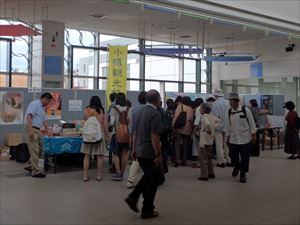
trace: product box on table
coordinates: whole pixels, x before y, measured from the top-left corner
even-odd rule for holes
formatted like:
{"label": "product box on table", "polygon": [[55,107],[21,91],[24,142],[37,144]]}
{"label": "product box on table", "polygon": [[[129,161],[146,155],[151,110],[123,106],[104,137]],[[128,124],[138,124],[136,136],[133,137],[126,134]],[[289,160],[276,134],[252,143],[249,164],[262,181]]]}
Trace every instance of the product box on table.
{"label": "product box on table", "polygon": [[16,146],[23,142],[23,137],[22,133],[9,133],[6,137],[6,145],[9,146]]}

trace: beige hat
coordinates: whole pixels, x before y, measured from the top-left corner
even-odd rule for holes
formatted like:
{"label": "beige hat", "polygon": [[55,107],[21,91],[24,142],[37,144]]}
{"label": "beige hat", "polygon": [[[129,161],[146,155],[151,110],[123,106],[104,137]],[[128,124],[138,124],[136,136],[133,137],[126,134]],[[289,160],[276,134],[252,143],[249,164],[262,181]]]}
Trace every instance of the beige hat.
{"label": "beige hat", "polygon": [[239,95],[238,93],[230,93],[228,99],[233,99],[240,100]]}
{"label": "beige hat", "polygon": [[224,97],[223,90],[221,89],[214,89],[213,94],[214,95],[220,97]]}

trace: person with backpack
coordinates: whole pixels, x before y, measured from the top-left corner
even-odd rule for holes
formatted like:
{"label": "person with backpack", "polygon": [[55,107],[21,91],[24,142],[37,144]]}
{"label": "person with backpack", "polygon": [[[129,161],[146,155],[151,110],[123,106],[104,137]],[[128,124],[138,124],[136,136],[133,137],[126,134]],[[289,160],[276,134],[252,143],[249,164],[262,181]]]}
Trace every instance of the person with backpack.
{"label": "person with backpack", "polygon": [[215,176],[214,170],[213,168],[211,152],[212,149],[215,136],[216,127],[220,126],[221,120],[214,116],[211,112],[211,104],[209,103],[203,103],[200,107],[201,119],[200,124],[200,131],[199,133],[200,137],[198,141],[199,149],[199,159],[201,171],[201,176],[200,174],[199,180],[208,181],[209,178],[214,180]]}
{"label": "person with backpack", "polygon": [[287,109],[289,111],[285,119],[287,122],[285,132],[284,147],[284,151],[288,154],[292,154],[287,158],[289,159],[293,159],[300,158],[300,142],[299,137],[300,123],[300,119],[298,115],[294,110],[295,108],[295,104],[291,101],[287,101],[289,102],[284,103],[283,107]]}
{"label": "person with backpack", "polygon": [[[192,131],[193,133],[194,114],[193,110],[191,106],[192,102],[190,97],[185,96],[182,100],[182,103],[179,103],[176,109],[172,124],[175,132],[175,158],[174,167],[178,167],[181,154],[182,158],[181,166],[186,166],[187,163],[188,149],[190,147],[191,137]],[[182,149],[181,147],[182,144]]]}
{"label": "person with backpack", "polygon": [[249,108],[240,105],[240,101],[238,93],[230,93],[229,98],[231,108],[228,111],[225,124],[225,131],[227,139],[226,143],[229,147],[229,155],[231,159],[234,168],[232,174],[233,178],[240,174],[240,183],[247,183],[246,174],[249,170],[249,164],[251,148],[251,142],[256,142],[256,126],[251,112]]}
{"label": "person with backpack", "polygon": [[89,170],[90,156],[97,156],[97,162],[98,174],[96,178],[97,181],[101,181],[103,177],[103,157],[107,150],[106,147],[106,143],[108,143],[109,139],[108,126],[106,117],[105,112],[100,99],[98,96],[93,96],[90,100],[90,104],[86,108],[84,112],[84,120],[86,121],[83,127],[82,133],[83,141],[81,152],[85,154],[83,165],[83,181],[85,182],[89,181],[88,170]]}
{"label": "person with backpack", "polygon": [[124,93],[118,93],[116,96],[116,106],[112,107],[110,114],[110,126],[113,127],[112,136],[111,148],[113,153],[113,161],[116,171],[116,173],[112,175],[112,180],[117,181],[122,181],[123,177],[126,167],[128,159],[129,142],[130,140],[129,135],[128,124],[129,118],[128,120],[128,115],[129,109],[126,104],[126,97]]}

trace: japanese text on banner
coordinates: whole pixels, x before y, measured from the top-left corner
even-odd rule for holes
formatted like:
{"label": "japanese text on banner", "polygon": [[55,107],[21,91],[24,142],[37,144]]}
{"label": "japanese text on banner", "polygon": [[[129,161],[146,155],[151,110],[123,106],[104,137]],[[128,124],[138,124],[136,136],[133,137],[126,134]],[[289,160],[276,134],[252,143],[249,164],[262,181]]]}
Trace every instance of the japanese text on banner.
{"label": "japanese text on banner", "polygon": [[128,46],[109,46],[109,64],[108,79],[107,94],[106,92],[107,100],[107,108],[110,105],[109,96],[112,93],[116,93],[121,92],[126,93],[127,68],[127,64]]}

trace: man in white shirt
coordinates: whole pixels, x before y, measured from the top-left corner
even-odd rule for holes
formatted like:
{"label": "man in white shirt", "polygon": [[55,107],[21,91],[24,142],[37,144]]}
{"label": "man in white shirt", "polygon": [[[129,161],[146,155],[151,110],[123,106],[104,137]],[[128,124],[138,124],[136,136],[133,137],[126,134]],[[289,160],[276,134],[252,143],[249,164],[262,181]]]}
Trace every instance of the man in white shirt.
{"label": "man in white shirt", "polygon": [[234,167],[232,174],[233,177],[237,177],[240,172],[240,183],[247,183],[246,174],[249,170],[249,163],[251,148],[251,142],[256,142],[256,127],[251,111],[246,107],[239,105],[240,101],[238,93],[230,93],[229,99],[231,108],[227,113],[225,127],[226,131],[227,143],[229,147],[230,152],[229,153],[232,163]]}
{"label": "man in white shirt", "polygon": [[217,160],[217,166],[223,168],[226,166],[232,166],[231,164],[231,160],[229,156],[229,151],[228,147],[225,142],[225,122],[226,116],[230,107],[228,99],[224,99],[224,95],[222,90],[220,89],[215,89],[213,93],[215,100],[212,104],[212,114],[216,117],[221,120],[220,126],[216,128],[215,137],[216,148]]}

